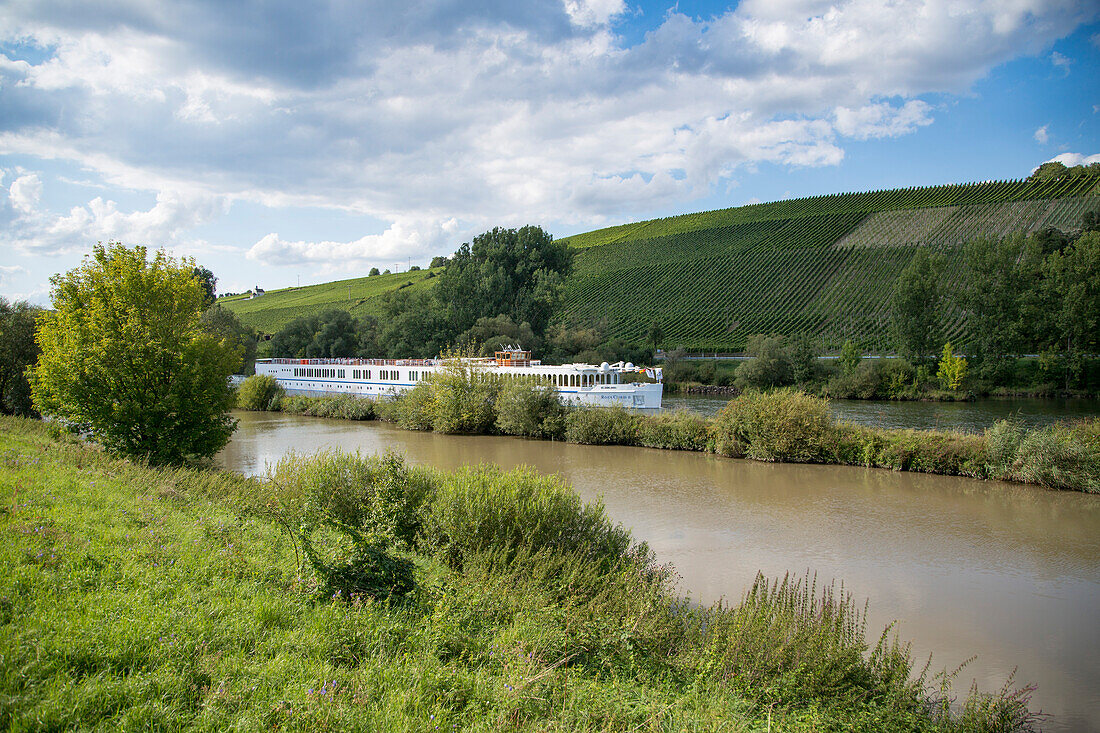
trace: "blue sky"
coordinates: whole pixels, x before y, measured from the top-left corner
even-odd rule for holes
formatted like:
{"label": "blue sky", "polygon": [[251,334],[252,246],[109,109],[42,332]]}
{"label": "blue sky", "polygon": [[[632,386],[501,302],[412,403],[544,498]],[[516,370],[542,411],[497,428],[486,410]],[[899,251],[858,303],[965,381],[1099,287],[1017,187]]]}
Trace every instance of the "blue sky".
{"label": "blue sky", "polygon": [[428,262],[490,227],[540,224],[558,237],[616,223],[761,201],[845,191],[1023,177],[1045,160],[1100,161],[1100,0],[896,0],[745,0],[739,4],[613,0],[515,0],[325,3],[190,0],[78,3],[67,0],[0,0],[0,296],[47,304],[50,275],[76,267],[97,240],[161,247],[213,269],[222,292],[320,282]]}

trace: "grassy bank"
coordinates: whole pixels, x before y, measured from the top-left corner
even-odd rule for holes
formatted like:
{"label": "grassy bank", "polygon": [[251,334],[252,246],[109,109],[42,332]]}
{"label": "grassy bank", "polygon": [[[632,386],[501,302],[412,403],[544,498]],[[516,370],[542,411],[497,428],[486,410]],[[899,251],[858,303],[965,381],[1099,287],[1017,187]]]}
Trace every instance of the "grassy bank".
{"label": "grassy bank", "polygon": [[860,603],[810,580],[759,581],[737,607],[691,608],[673,592],[670,569],[655,565],[649,551],[556,479],[483,467],[448,473],[406,466],[395,457],[364,458],[334,453],[283,459],[266,482],[204,469],[154,469],[113,458],[64,436],[52,439],[42,423],[0,417],[0,727],[16,730],[98,729],[295,730],[1026,730],[1033,727],[1024,692],[976,693],[949,707],[950,691],[912,670],[906,648],[886,639],[867,645]]}
{"label": "grassy bank", "polygon": [[827,399],[796,391],[746,392],[734,398],[713,418],[685,411],[648,415],[617,408],[590,408],[560,405],[550,387],[520,382],[502,384],[472,369],[455,369],[392,400],[374,401],[349,396],[313,397],[284,395],[272,378],[252,377],[242,387],[240,403],[244,409],[275,410],[322,417],[387,420],[405,428],[449,433],[502,434],[601,445],[627,445],[706,452],[761,461],[841,464],[1022,482],[1063,490],[1100,493],[1100,420],[1092,419],[1027,430],[1013,421],[1000,421],[980,435],[953,431],[875,428],[834,421],[829,412]]}

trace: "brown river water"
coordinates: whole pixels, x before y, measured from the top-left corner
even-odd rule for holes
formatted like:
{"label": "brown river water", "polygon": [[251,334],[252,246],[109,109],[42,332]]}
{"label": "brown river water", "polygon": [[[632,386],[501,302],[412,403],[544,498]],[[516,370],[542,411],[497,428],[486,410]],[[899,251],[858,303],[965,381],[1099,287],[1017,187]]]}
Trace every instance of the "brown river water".
{"label": "brown river water", "polygon": [[219,458],[224,467],[256,475],[286,453],[338,448],[372,454],[394,449],[413,463],[449,468],[489,461],[509,468],[523,463],[545,473],[558,473],[587,500],[602,499],[610,516],[647,543],[682,576],[682,591],[700,603],[739,599],[759,570],[769,577],[816,572],[819,584],[836,580],[858,600],[869,599],[869,643],[892,621],[900,638],[911,642],[918,670],[932,653],[932,670],[952,669],[976,654],[956,679],[961,696],[973,680],[985,691],[997,690],[1016,668],[1016,682],[1038,684],[1031,706],[1051,715],[1044,730],[1100,732],[1100,497],[994,482],[847,467],[767,464],[697,454],[628,447],[599,447],[488,436],[449,436],[405,431],[377,422],[360,423],[268,413],[238,413],[239,428]]}

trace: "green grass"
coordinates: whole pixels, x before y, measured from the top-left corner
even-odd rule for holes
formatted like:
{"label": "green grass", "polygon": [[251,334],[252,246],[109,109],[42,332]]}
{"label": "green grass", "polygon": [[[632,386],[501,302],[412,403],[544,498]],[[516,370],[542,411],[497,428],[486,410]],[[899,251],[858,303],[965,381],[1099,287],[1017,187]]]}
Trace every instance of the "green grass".
{"label": "green grass", "polygon": [[[283,459],[272,483],[199,468],[155,469],[116,459],[67,438],[53,439],[41,423],[0,417],[0,727],[11,730],[599,730],[603,731],[666,730],[1028,730],[1025,694],[972,695],[955,711],[923,675],[914,679],[906,649],[886,639],[868,646],[859,602],[808,580],[758,581],[741,606],[693,609],[669,590],[670,573],[594,506],[585,507],[559,479],[482,467],[451,473],[402,466],[399,460],[338,454]],[[339,548],[340,537],[362,533],[407,540],[385,551],[412,564],[414,586],[399,598],[326,594],[297,551],[307,530],[314,547]],[[386,528],[389,501],[408,522]]]}
{"label": "green grass", "polygon": [[243,323],[265,333],[274,333],[296,318],[320,313],[331,308],[346,310],[357,316],[370,315],[381,316],[381,297],[410,283],[413,290],[421,290],[435,284],[428,274],[432,270],[424,269],[419,271],[356,278],[309,286],[268,291],[264,295],[254,299],[243,296],[222,299],[218,301],[237,315]]}

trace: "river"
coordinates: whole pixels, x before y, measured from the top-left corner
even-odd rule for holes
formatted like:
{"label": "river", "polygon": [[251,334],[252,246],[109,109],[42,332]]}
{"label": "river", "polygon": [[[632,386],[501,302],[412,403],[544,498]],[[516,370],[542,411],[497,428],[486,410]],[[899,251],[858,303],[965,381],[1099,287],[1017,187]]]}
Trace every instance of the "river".
{"label": "river", "polygon": [[1016,681],[1038,684],[1031,706],[1051,714],[1046,731],[1100,731],[1100,497],[1001,483],[850,467],[765,464],[698,454],[625,447],[599,447],[488,436],[450,436],[404,431],[380,422],[361,423],[269,413],[240,412],[238,431],[218,458],[225,467],[248,474],[263,474],[266,465],[289,451],[309,452],[332,447],[372,454],[395,449],[413,463],[448,468],[487,461],[507,467],[523,464],[566,478],[587,501],[601,497],[610,515],[652,546],[661,561],[672,561],[682,578],[682,591],[704,604],[720,598],[737,601],[759,571],[770,577],[815,571],[820,583],[835,579],[857,598],[870,601],[868,636],[871,644],[891,620],[902,640],[911,640],[918,669],[931,652],[933,670],[952,669],[972,655],[978,655],[957,678],[958,693],[964,696],[972,678],[985,691],[997,690],[1017,666]]}

